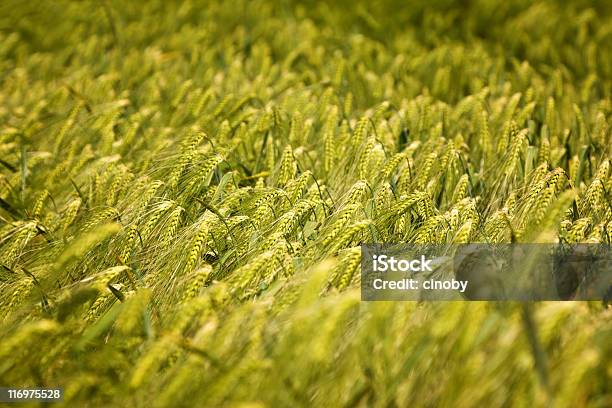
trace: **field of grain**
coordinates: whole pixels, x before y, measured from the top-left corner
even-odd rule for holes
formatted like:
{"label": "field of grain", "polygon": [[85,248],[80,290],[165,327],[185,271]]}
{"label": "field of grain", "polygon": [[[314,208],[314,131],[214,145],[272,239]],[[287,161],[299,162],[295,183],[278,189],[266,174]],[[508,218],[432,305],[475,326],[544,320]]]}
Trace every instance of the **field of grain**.
{"label": "field of grain", "polygon": [[390,1],[126,1],[0,1],[0,387],[63,387],[65,407],[272,407],[323,406],[336,407],[481,406],[612,407],[612,310],[602,302],[362,302],[360,295],[360,244],[378,242],[439,243],[492,242],[612,242],[612,102],[612,7],[608,1]]}

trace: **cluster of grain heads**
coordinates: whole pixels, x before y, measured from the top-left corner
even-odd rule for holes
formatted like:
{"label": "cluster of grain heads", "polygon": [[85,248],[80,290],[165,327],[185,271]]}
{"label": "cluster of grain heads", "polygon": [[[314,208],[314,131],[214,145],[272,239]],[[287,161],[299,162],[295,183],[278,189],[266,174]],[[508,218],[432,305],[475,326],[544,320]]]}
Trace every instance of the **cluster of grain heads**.
{"label": "cluster of grain heads", "polygon": [[129,227],[128,226],[127,230],[125,242],[123,244],[123,249],[119,258],[123,264],[128,264],[130,256],[132,254],[133,248],[135,244],[138,237],[138,229],[133,225]]}
{"label": "cluster of grain heads", "polygon": [[600,4],[569,3],[560,8],[543,1],[500,7],[490,2],[402,7],[387,1],[372,7],[341,3],[309,8],[290,0],[280,8],[269,2],[161,2],[103,6],[106,18],[98,19],[89,2],[71,2],[49,8],[11,0],[0,15],[0,85],[0,377],[8,386],[63,385],[67,404],[77,406],[303,406],[535,405],[608,406],[607,333],[611,314],[598,303],[538,304],[531,315],[549,365],[543,366],[522,324],[521,307],[467,303],[359,302],[361,243],[568,242],[610,243],[612,228],[610,152],[609,12]]}
{"label": "cluster of grain heads", "polygon": [[204,266],[195,271],[190,277],[186,288],[183,297],[183,301],[196,297],[201,289],[205,284],[212,272],[212,267],[209,265],[204,265]]}
{"label": "cluster of grain heads", "polygon": [[209,232],[208,226],[205,219],[203,220],[198,228],[197,227],[197,232],[187,253],[186,261],[184,269],[188,272],[192,271],[197,264],[200,258],[201,253],[207,241]]}
{"label": "cluster of grain heads", "polygon": [[281,187],[285,186],[287,182],[295,176],[296,169],[296,165],[292,149],[290,145],[287,145],[284,150],[281,158],[279,171],[277,179],[277,185]]}
{"label": "cluster of grain heads", "polygon": [[341,252],[339,260],[332,272],[329,281],[329,285],[341,290],[346,289],[351,283],[357,277],[359,277],[359,271],[356,270],[361,262],[361,247],[354,247]]}
{"label": "cluster of grain heads", "polygon": [[177,206],[172,210],[169,216],[169,220],[165,230],[160,241],[161,249],[168,249],[171,244],[173,239],[177,233],[184,211],[183,207]]}
{"label": "cluster of grain heads", "polygon": [[176,163],[173,167],[169,176],[168,185],[171,188],[175,188],[177,185],[181,176],[189,164],[192,162],[196,155],[196,150],[201,141],[206,137],[202,132],[194,131],[184,138],[182,145],[181,151],[177,159]]}
{"label": "cluster of grain heads", "polygon": [[29,221],[13,229],[10,235],[4,238],[5,242],[2,247],[2,254],[0,258],[0,263],[7,266],[12,266],[28,243],[37,233],[37,222],[33,221]]}
{"label": "cluster of grain heads", "polygon": [[75,220],[77,216],[82,204],[82,200],[79,198],[73,198],[66,206],[66,208],[62,218],[61,227],[64,237],[67,232],[67,230],[70,226]]}
{"label": "cluster of grain heads", "polygon": [[[341,232],[338,236],[334,243],[330,246],[329,251],[332,254],[334,254],[340,249],[351,242],[371,228],[375,224],[370,220],[362,220],[350,225]],[[369,240],[362,237],[357,239],[359,242],[364,241],[374,241],[370,236]]]}

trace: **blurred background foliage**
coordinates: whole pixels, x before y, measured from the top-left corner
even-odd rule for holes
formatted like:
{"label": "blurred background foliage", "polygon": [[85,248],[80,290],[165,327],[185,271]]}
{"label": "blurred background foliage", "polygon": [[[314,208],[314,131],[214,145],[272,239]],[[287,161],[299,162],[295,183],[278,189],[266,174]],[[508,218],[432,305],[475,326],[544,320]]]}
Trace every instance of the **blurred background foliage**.
{"label": "blurred background foliage", "polygon": [[610,407],[611,310],[598,301],[532,304],[439,302],[360,302],[359,244],[366,242],[610,242],[612,231],[610,152],[612,8],[609,1],[331,1],[29,1],[3,0],[0,7],[0,386],[66,387],[65,406],[581,406]]}

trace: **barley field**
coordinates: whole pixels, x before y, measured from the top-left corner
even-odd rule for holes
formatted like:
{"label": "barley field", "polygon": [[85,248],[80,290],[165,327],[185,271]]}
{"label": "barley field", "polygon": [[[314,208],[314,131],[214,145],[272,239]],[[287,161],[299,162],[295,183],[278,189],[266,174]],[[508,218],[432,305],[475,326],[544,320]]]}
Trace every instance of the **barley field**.
{"label": "barley field", "polygon": [[612,237],[611,121],[612,117],[612,5],[607,1],[345,1],[128,1],[0,1],[0,387],[64,387],[64,401],[49,406],[90,407],[417,407],[612,407],[612,309],[604,302],[362,302],[360,292],[361,243],[586,242],[610,244]]}

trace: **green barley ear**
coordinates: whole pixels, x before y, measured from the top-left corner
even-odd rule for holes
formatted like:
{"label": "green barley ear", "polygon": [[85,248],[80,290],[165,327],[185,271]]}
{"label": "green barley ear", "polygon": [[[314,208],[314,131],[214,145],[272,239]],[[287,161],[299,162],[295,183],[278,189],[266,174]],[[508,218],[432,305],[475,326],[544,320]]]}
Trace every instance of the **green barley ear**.
{"label": "green barley ear", "polygon": [[343,109],[345,118],[346,117],[350,117],[351,111],[352,113],[353,101],[353,94],[349,91],[345,96],[344,104]]}
{"label": "green barley ear", "polygon": [[191,180],[187,186],[186,190],[190,191],[196,186],[208,186],[214,170],[218,166],[222,163],[224,159],[221,155],[216,154],[206,159],[195,173],[196,174],[191,175]]}
{"label": "green barley ear", "polygon": [[203,92],[199,92],[194,98],[191,107],[191,112],[194,117],[199,117],[207,103],[211,100],[213,96],[213,92],[212,87]]}
{"label": "green barley ear", "polygon": [[298,112],[296,112],[291,119],[290,125],[289,138],[289,142],[298,146],[303,144],[303,130],[304,126],[303,119],[302,115]]}
{"label": "green barley ear", "polygon": [[135,243],[138,236],[138,232],[136,226],[132,225],[129,228],[128,226],[125,242],[123,245],[123,248],[119,257],[123,264],[127,264]]}
{"label": "green barley ear", "polygon": [[234,94],[230,93],[225,95],[220,101],[213,111],[212,114],[213,117],[217,117],[222,115],[223,113],[227,111],[227,108],[230,103],[234,100]]}
{"label": "green barley ear", "polygon": [[[545,242],[550,239],[556,239],[558,234],[562,236],[566,235],[561,231],[557,230],[565,228],[563,221],[565,211],[570,207],[576,196],[575,191],[568,190],[559,194],[552,200],[547,197],[551,193],[545,192],[539,200],[545,204],[540,207],[539,202],[534,219],[539,228],[528,228],[523,238],[526,242]],[[549,189],[554,189],[554,185],[550,185]],[[571,222],[568,229],[571,229]]]}
{"label": "green barley ear", "polygon": [[387,207],[393,194],[391,187],[388,183],[383,183],[381,187],[377,191],[375,196],[376,211],[380,213],[383,209]]}
{"label": "green barley ear", "polygon": [[57,156],[62,146],[64,140],[66,136],[70,131],[73,127],[76,121],[78,115],[81,111],[85,104],[78,102],[71,111],[67,119],[61,128],[58,134],[55,139],[55,146],[54,151]]}
{"label": "green barley ear", "polygon": [[352,144],[352,135],[350,129],[349,121],[345,119],[341,121],[339,129],[339,135],[338,140],[342,147],[342,148],[338,149],[338,153],[347,149],[347,145]]}
{"label": "green barley ear", "polygon": [[101,149],[103,153],[107,154],[111,154],[113,151],[116,136],[115,133],[115,128],[118,122],[120,114],[120,110],[116,108],[110,111],[102,116],[99,121],[99,130],[101,134],[99,145],[99,149]]}
{"label": "green barley ear", "polygon": [[182,302],[184,302],[197,296],[201,289],[202,289],[208,278],[212,274],[213,268],[209,265],[204,265],[193,273],[190,279],[183,295]]}
{"label": "green barley ear", "polygon": [[555,113],[555,101],[553,97],[549,96],[546,103],[545,116],[544,123],[550,130],[553,135],[557,134],[556,120]]}
{"label": "green barley ear", "polygon": [[146,243],[150,238],[152,233],[163,214],[165,214],[167,210],[173,206],[173,202],[167,201],[163,201],[154,207],[145,225],[142,230],[141,234],[143,239]]}
{"label": "green barley ear", "polygon": [[118,223],[105,223],[82,233],[78,236],[66,246],[58,257],[54,265],[54,268],[56,272],[64,273],[66,266],[70,263],[83,257],[88,251],[115,234],[122,228]]}
{"label": "green barley ear", "polygon": [[499,135],[497,143],[496,150],[497,154],[502,154],[506,152],[509,141],[511,136],[512,130],[511,122],[507,122],[503,124],[502,129]]}
{"label": "green barley ear", "polygon": [[307,170],[300,175],[297,179],[291,181],[287,186],[287,191],[289,199],[294,204],[302,195],[309,182],[313,180],[313,175],[311,171]]}
{"label": "green barley ear", "polygon": [[466,243],[470,242],[470,237],[472,236],[474,227],[474,222],[471,220],[467,220],[461,227],[456,234],[453,240],[453,243],[458,244]]}
{"label": "green barley ear", "polygon": [[111,285],[115,288],[124,286],[120,283],[116,282],[131,274],[131,268],[122,264],[118,266],[114,266],[103,270],[80,281],[81,284],[87,284],[101,291],[107,288]]}
{"label": "green barley ear", "polygon": [[383,101],[374,111],[372,115],[372,120],[376,127],[382,120],[383,120],[388,110],[391,105],[389,101]]}
{"label": "green barley ear", "polygon": [[[530,184],[531,188],[528,195],[537,194],[536,187],[541,185],[544,183],[551,183],[550,176],[553,174],[548,174],[548,163],[544,162],[539,165],[532,173],[530,176],[531,181]],[[552,179],[552,184],[556,183],[556,176],[552,176],[555,178],[553,181]]]}
{"label": "green barley ear", "polygon": [[427,193],[422,192],[418,191],[408,195],[404,195],[400,197],[398,201],[385,212],[384,217],[380,220],[381,223],[388,218],[392,218],[403,215],[405,213],[410,209],[416,206],[420,202],[428,199]]}
{"label": "green barley ear", "polygon": [[592,219],[589,217],[583,217],[574,222],[571,228],[565,237],[568,242],[574,243],[578,243],[583,242],[592,224]]}
{"label": "green barley ear", "polygon": [[336,158],[336,146],[335,137],[334,133],[330,131],[326,131],[324,135],[324,153],[325,157],[324,164],[324,169],[327,174],[332,170],[333,165]]}
{"label": "green barley ear", "polygon": [[269,250],[259,255],[245,265],[237,269],[233,274],[233,278],[236,282],[235,288],[241,293],[241,296],[248,296],[250,293],[246,290],[255,286],[262,278],[265,268],[272,268],[275,266],[270,264],[271,259],[275,256],[273,251]]}
{"label": "green barley ear", "polygon": [[527,120],[532,114],[533,110],[535,109],[536,103],[534,102],[530,102],[525,106],[517,116],[517,123],[521,124],[525,124]]}
{"label": "green barley ear", "polygon": [[376,142],[375,137],[371,136],[368,139],[363,149],[358,162],[359,178],[363,180],[367,179],[368,165],[371,154]]}
{"label": "green barley ear", "polygon": [[115,208],[111,207],[95,213],[94,216],[89,219],[87,223],[82,226],[83,231],[87,231],[104,222],[115,221],[119,219],[120,217],[118,210]]}
{"label": "green barley ear", "polygon": [[361,248],[357,247],[348,249],[344,252],[340,260],[334,269],[330,283],[335,286],[338,290],[342,291],[348,287],[354,279],[355,275],[360,275],[358,270],[361,262]]}
{"label": "green barley ear", "polygon": [[265,133],[266,132],[271,128],[273,119],[272,116],[272,112],[270,109],[266,108],[262,110],[257,120],[256,125],[256,131],[261,133]]}
{"label": "green barley ear", "polygon": [[608,159],[604,159],[598,168],[594,178],[602,181],[607,179],[609,177],[610,171],[610,160]]}
{"label": "green barley ear", "polygon": [[166,249],[170,246],[172,240],[175,236],[177,232],[184,210],[182,207],[178,206],[173,210],[169,216],[168,224],[164,232],[160,241],[161,248]]}
{"label": "green barley ear", "polygon": [[353,151],[358,151],[357,150],[364,140],[368,135],[368,128],[370,124],[370,117],[364,116],[359,120],[357,124],[353,135],[351,139],[351,144],[353,148]]}
{"label": "green barley ear", "polygon": [[401,196],[407,194],[414,188],[413,184],[414,178],[414,162],[408,158],[408,166],[399,173],[397,182],[396,193]]}
{"label": "green barley ear", "polygon": [[609,217],[611,209],[605,193],[605,188],[602,180],[598,178],[595,178],[588,188],[585,195],[585,199],[592,211],[596,214],[605,214],[604,217]]}
{"label": "green barley ear", "polygon": [[431,201],[430,194],[426,192],[424,194],[424,198],[418,201],[416,209],[417,214],[424,220],[426,220],[430,217],[434,215],[435,209]]}
{"label": "green barley ear", "polygon": [[286,236],[291,233],[295,226],[295,223],[298,217],[296,213],[290,210],[281,217],[277,222],[275,226],[276,232],[282,236]]}
{"label": "green barley ear", "polygon": [[427,155],[425,159],[420,168],[420,170],[416,180],[417,185],[420,190],[424,189],[428,180],[429,180],[431,171],[435,161],[437,158],[437,152],[432,152]]}
{"label": "green barley ear", "polygon": [[198,231],[187,254],[188,254],[186,264],[184,270],[188,272],[192,271],[197,264],[208,237],[208,228],[204,220],[199,227]]}
{"label": "green barley ear", "polygon": [[364,221],[359,221],[351,225],[342,232],[337,238],[330,248],[328,253],[334,254],[340,249],[349,243],[355,236],[360,234],[374,224],[369,220],[362,220]]}
{"label": "green barley ear", "polygon": [[545,215],[547,210],[551,203],[554,197],[556,186],[554,185],[550,185],[543,190],[539,192],[536,202],[532,209],[529,210],[532,212],[531,217],[530,217],[533,223],[532,225],[538,225]]}
{"label": "green barley ear", "polygon": [[406,158],[406,154],[404,152],[400,152],[393,155],[387,162],[383,168],[380,174],[380,179],[383,180],[389,181],[393,173],[404,159]]}
{"label": "green barley ear", "polygon": [[592,228],[592,229],[585,242],[592,243],[609,243],[610,236],[606,233],[605,227],[606,223],[602,222]]}
{"label": "green barley ear", "polygon": [[193,131],[189,136],[185,138],[182,144],[182,150],[177,162],[169,176],[168,184],[170,188],[174,188],[177,186],[179,179],[185,170],[187,166],[191,163],[195,156],[197,147],[204,138],[205,134],[199,131]]}
{"label": "green barley ear", "polygon": [[370,188],[367,182],[362,180],[359,180],[352,186],[348,193],[348,197],[345,205],[350,205],[355,204],[362,203],[366,196]]}
{"label": "green barley ear", "polygon": [[290,145],[287,145],[282,155],[280,169],[277,181],[277,186],[285,186],[289,180],[295,177],[296,167],[295,158],[294,160],[293,151]]}
{"label": "green barley ear", "polygon": [[109,188],[106,199],[106,204],[109,206],[114,206],[116,201],[117,196],[124,186],[132,180],[133,176],[132,174],[128,172],[122,171],[114,177],[110,187]]}
{"label": "green barley ear", "polygon": [[467,190],[469,183],[469,177],[466,173],[459,178],[459,179],[455,187],[452,198],[452,203],[457,203],[465,198],[467,194]]}
{"label": "green barley ear", "polygon": [[438,215],[431,217],[427,218],[423,225],[419,228],[414,242],[420,244],[432,243],[436,243],[440,241],[438,237],[438,233],[437,231],[442,224],[446,221],[444,215]]}
{"label": "green barley ear", "polygon": [[549,163],[550,161],[550,141],[548,135],[548,130],[547,125],[543,125],[541,131],[541,137],[540,148],[538,152],[538,158],[537,160],[539,164],[544,162]]}
{"label": "green barley ear", "polygon": [[482,104],[479,104],[478,114],[479,136],[482,150],[483,150],[485,157],[489,157],[492,152],[492,144],[491,137],[489,129],[489,124],[488,115]]}
{"label": "green barley ear", "polygon": [[41,192],[36,200],[32,210],[32,218],[36,219],[39,218],[43,208],[45,202],[49,196],[49,192],[46,188],[42,193]]}
{"label": "green barley ear", "polygon": [[284,120],[284,117],[286,114],[285,110],[281,107],[277,105],[276,105],[272,107],[272,120],[274,127],[280,128],[283,124]]}
{"label": "green barley ear", "polygon": [[175,95],[175,96],[170,103],[172,107],[176,108],[183,99],[188,92],[193,82],[193,81],[189,79],[181,84],[178,89],[178,90]]}
{"label": "green barley ear", "polygon": [[84,316],[85,321],[92,323],[96,321],[107,307],[114,302],[116,298],[110,290],[106,288],[106,292],[97,297],[91,304]]}
{"label": "green barley ear", "polygon": [[510,156],[505,167],[505,174],[509,176],[513,175],[518,167],[521,154],[528,144],[527,136],[528,132],[528,129],[524,129],[519,132],[511,139],[510,148]]}
{"label": "green barley ear", "polygon": [[272,135],[269,133],[265,140],[265,167],[268,171],[272,172],[274,170],[276,163],[276,153],[274,140]]}
{"label": "green barley ear", "polygon": [[504,122],[510,121],[514,119],[516,110],[521,99],[522,95],[519,91],[518,93],[513,94],[507,104],[504,110],[502,118]]}
{"label": "green barley ear", "polygon": [[228,120],[224,120],[221,124],[218,131],[218,140],[222,143],[227,143],[230,137],[231,133],[231,126],[229,121]]}
{"label": "green barley ear", "polygon": [[439,164],[438,168],[439,168],[441,172],[447,173],[453,171],[453,165],[457,157],[457,151],[453,141],[449,141],[444,148],[439,160]]}
{"label": "green barley ear", "polygon": [[329,228],[326,234],[322,239],[321,243],[324,247],[332,243],[344,228],[348,222],[353,216],[360,207],[357,203],[348,203],[344,208],[338,215],[335,221]]}
{"label": "green barley ear", "polygon": [[150,202],[156,195],[160,189],[164,184],[164,182],[160,180],[155,180],[150,183],[147,189],[142,196],[141,200],[139,200],[137,212],[143,211],[147,207]]}
{"label": "green barley ear", "polygon": [[336,150],[336,138],[335,131],[338,119],[338,109],[336,106],[332,106],[328,112],[323,132],[324,144],[324,169],[327,174],[330,172],[335,162],[337,153]]}
{"label": "green barley ear", "polygon": [[578,137],[582,144],[586,144],[587,142],[586,137],[587,139],[587,130],[585,120],[582,111],[578,105],[573,104],[573,108],[575,116],[578,129]]}
{"label": "green barley ear", "polygon": [[[4,288],[7,292],[7,295],[0,304],[0,308],[2,319],[8,318],[11,311],[20,306],[32,291],[35,285],[34,279],[28,276],[29,277],[24,277],[13,283],[9,286]],[[8,266],[8,263],[4,264]]]}
{"label": "green barley ear", "polygon": [[70,227],[76,218],[80,208],[82,202],[80,198],[75,198],[68,203],[62,217],[61,228],[63,235],[65,236],[68,228]]}
{"label": "green barley ear", "polygon": [[129,121],[130,124],[128,126],[122,141],[122,145],[125,146],[125,149],[128,150],[134,147],[133,144],[137,134],[141,128],[143,116],[137,113],[130,116]]}
{"label": "green barley ear", "polygon": [[573,185],[578,185],[580,181],[578,179],[580,164],[580,160],[578,156],[574,155],[569,161],[569,175],[570,179],[575,184]]}
{"label": "green barley ear", "polygon": [[346,60],[340,56],[339,55],[333,78],[332,83],[334,87],[338,87],[341,85],[346,67]]}
{"label": "green barley ear", "polygon": [[609,141],[609,136],[610,129],[606,119],[606,115],[602,112],[598,112],[595,120],[595,124],[593,128],[592,134],[592,138],[602,147],[606,146]]}
{"label": "green barley ear", "polygon": [[504,242],[506,240],[507,232],[508,228],[510,227],[508,218],[507,209],[503,208],[497,211],[490,217],[485,221],[484,229],[486,238],[491,242],[496,243]]}

